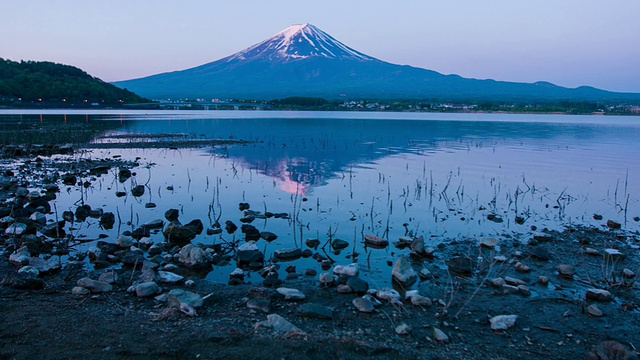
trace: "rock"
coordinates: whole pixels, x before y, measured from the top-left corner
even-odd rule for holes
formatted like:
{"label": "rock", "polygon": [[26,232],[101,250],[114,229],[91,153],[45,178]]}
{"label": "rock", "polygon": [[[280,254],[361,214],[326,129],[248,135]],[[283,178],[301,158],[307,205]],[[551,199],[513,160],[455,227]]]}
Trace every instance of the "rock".
{"label": "rock", "polygon": [[249,309],[262,311],[262,312],[266,313],[270,312],[270,301],[266,299],[249,299],[246,304]]}
{"label": "rock", "polygon": [[21,223],[15,222],[7,227],[5,231],[5,235],[21,236],[27,229],[27,225],[23,223]]}
{"label": "rock", "polygon": [[553,241],[553,237],[549,234],[541,232],[540,233],[536,233],[533,235],[533,239],[540,243],[552,242]]}
{"label": "rock", "polygon": [[396,290],[387,288],[383,288],[376,291],[375,295],[377,299],[388,301],[389,303],[396,304],[401,303],[400,299],[402,299],[400,295]]}
{"label": "rock", "polygon": [[607,248],[603,250],[605,254],[610,260],[613,259],[618,259],[623,257],[624,255],[619,250],[611,248]]}
{"label": "rock", "polygon": [[625,268],[622,272],[622,277],[626,279],[632,279],[636,277],[636,273],[633,271],[629,269]]}
{"label": "rock", "polygon": [[505,330],[514,326],[518,318],[518,315],[499,315],[491,318],[490,321],[492,330]]}
{"label": "rock", "polygon": [[432,301],[428,298],[419,294],[418,290],[411,290],[406,292],[405,296],[405,300],[409,299],[411,303],[415,306],[430,306],[432,305]]}
{"label": "rock", "polygon": [[548,277],[540,275],[538,279],[538,283],[543,286],[547,286],[549,282],[549,281]]}
{"label": "rock", "polygon": [[364,280],[356,276],[348,278],[348,279],[346,283],[352,290],[354,292],[359,295],[363,295],[367,292],[369,288],[369,284]]}
{"label": "rock", "polygon": [[597,250],[592,248],[587,248],[586,247],[585,252],[588,255],[595,256],[599,256],[600,254],[601,253]]}
{"label": "rock", "polygon": [[587,355],[587,360],[637,360],[638,358],[635,352],[628,350],[625,346],[618,342],[614,341],[604,341],[599,344],[596,348]]}
{"label": "rock", "polygon": [[573,266],[565,264],[561,264],[557,266],[557,269],[559,276],[569,279],[573,279],[574,274],[574,270]]}
{"label": "rock", "polygon": [[473,260],[468,257],[464,256],[457,256],[452,258],[447,261],[448,270],[458,275],[471,275],[475,267]]}
{"label": "rock", "polygon": [[491,285],[495,287],[499,288],[503,287],[506,283],[505,279],[501,277],[499,277],[491,280]]}
{"label": "rock", "polygon": [[[414,239],[411,243],[411,254],[416,255],[421,257],[423,256],[427,256],[427,254],[424,242],[424,238],[421,236],[419,237]],[[403,242],[401,237],[400,241]]]}
{"label": "rock", "polygon": [[129,267],[133,267],[140,268],[144,262],[145,260],[143,253],[139,250],[135,249],[137,250],[128,251],[120,258],[120,262],[124,265]]}
{"label": "rock", "polygon": [[332,241],[331,245],[333,249],[337,250],[341,250],[346,248],[350,245],[349,244],[347,241],[340,239],[336,239]]}
{"label": "rock", "polygon": [[386,240],[372,234],[365,234],[364,237],[365,246],[371,247],[372,248],[381,249],[386,248],[389,244],[390,243]]}
{"label": "rock", "polygon": [[333,268],[333,272],[335,275],[349,277],[353,277],[358,275],[359,273],[359,265],[356,263],[350,263],[352,264],[344,265],[338,265]]}
{"label": "rock", "polygon": [[370,313],[374,311],[374,306],[372,302],[367,298],[361,297],[356,297],[352,302],[358,311],[366,313]]}
{"label": "rock", "polygon": [[412,327],[409,325],[403,322],[395,328],[395,330],[396,334],[401,335],[407,335],[411,334],[412,330]]}
{"label": "rock", "polygon": [[40,232],[44,235],[51,238],[61,238],[65,236],[66,234],[65,230],[63,229],[65,225],[65,221],[63,220],[55,223],[51,223],[44,226],[40,229]]}
{"label": "rock", "polygon": [[265,321],[258,322],[255,326],[256,329],[262,327],[270,328],[276,331],[281,333],[294,334],[305,334],[302,330],[292,324],[280,315],[275,314],[271,314],[267,316],[267,320]]}
{"label": "rock", "polygon": [[179,210],[177,209],[170,209],[166,211],[164,215],[166,220],[167,219],[169,222],[173,222],[178,220],[179,214]]}
{"label": "rock", "polygon": [[587,290],[585,295],[586,299],[591,300],[602,302],[608,302],[612,300],[612,296],[610,292],[606,290],[593,288]]}
{"label": "rock", "polygon": [[604,315],[602,311],[600,310],[596,304],[592,304],[588,306],[587,311],[589,315],[597,317],[601,317]]}
{"label": "rock", "polygon": [[78,286],[76,286],[71,289],[72,295],[80,295],[84,296],[85,295],[89,295],[91,292],[87,289],[83,287]]}
{"label": "rock", "polygon": [[311,268],[307,268],[305,271],[305,276],[309,276],[314,277],[317,275],[317,270]]}
{"label": "rock", "polygon": [[164,237],[166,241],[172,244],[175,244],[179,246],[183,246],[189,244],[191,240],[196,237],[196,232],[192,229],[188,227],[181,225],[178,221],[173,221],[168,224],[163,232]]}
{"label": "rock", "polygon": [[261,238],[268,242],[271,242],[277,239],[279,237],[274,233],[266,231],[262,231],[264,232],[260,232],[260,238]]}
{"label": "rock", "polygon": [[204,226],[201,220],[199,219],[194,219],[188,223],[183,226],[193,231],[196,235],[200,235],[203,231],[204,230]]}
{"label": "rock", "polygon": [[500,262],[501,263],[506,261],[507,260],[506,256],[502,255],[497,255],[499,256],[494,256],[493,260],[497,262]]}
{"label": "rock", "polygon": [[274,258],[278,259],[280,261],[291,261],[299,259],[301,256],[301,250],[298,248],[286,248],[284,249],[279,249],[274,251]]}
{"label": "rock", "polygon": [[449,341],[449,337],[441,330],[439,328],[433,327],[433,335],[436,341],[446,343],[450,342]]}
{"label": "rock", "polygon": [[230,234],[236,233],[234,232],[237,231],[238,227],[232,221],[228,220],[225,223],[225,229],[229,235]]}
{"label": "rock", "polygon": [[310,303],[306,303],[299,306],[297,310],[297,315],[310,318],[327,319],[331,320],[333,317],[332,311],[328,308],[324,306],[318,304]]}
{"label": "rock", "polygon": [[404,287],[409,287],[416,282],[418,278],[417,274],[409,262],[405,257],[399,257],[396,261],[393,267],[392,272],[392,279]]}
{"label": "rock", "polygon": [[9,273],[2,279],[1,285],[10,287],[15,289],[22,290],[39,290],[44,289],[45,285],[43,280],[28,273]]}
{"label": "rock", "polygon": [[198,294],[192,292],[179,289],[174,289],[169,292],[168,299],[170,305],[180,308],[185,304],[193,308],[198,308],[202,306],[204,301],[202,297]]}
{"label": "rock", "polygon": [[116,239],[116,243],[125,248],[130,248],[134,243],[133,237],[121,235]]}
{"label": "rock", "polygon": [[341,284],[337,286],[336,291],[341,294],[349,294],[353,293],[353,289],[349,286],[345,284]]}
{"label": "rock", "polygon": [[158,229],[163,227],[165,222],[161,219],[154,219],[143,224],[142,227],[149,229]]}
{"label": "rock", "polygon": [[621,224],[615,221],[611,220],[607,220],[607,224],[606,222],[607,227],[613,230],[617,230],[621,229]]}
{"label": "rock", "polygon": [[131,191],[132,196],[137,197],[144,195],[145,191],[145,186],[143,185],[136,185]]}
{"label": "rock", "polygon": [[540,246],[536,246],[536,247],[531,248],[530,252],[532,257],[542,261],[547,261],[551,259],[551,255],[548,249],[544,247]]}
{"label": "rock", "polygon": [[9,257],[9,262],[14,265],[19,266],[21,266],[28,265],[30,261],[31,257],[31,255],[28,250],[26,246],[23,246],[12,253]]}
{"label": "rock", "polygon": [[206,268],[211,266],[211,262],[206,253],[202,248],[195,246],[191,244],[187,244],[181,249],[179,253],[179,262],[188,267],[193,268]]}
{"label": "rock", "polygon": [[531,292],[528,286],[524,285],[518,285],[517,287],[518,291],[521,295],[526,297],[531,295]]}
{"label": "rock", "polygon": [[484,238],[479,241],[479,245],[484,248],[489,249],[493,249],[495,248],[497,244],[497,240],[494,238],[490,238]]}
{"label": "rock", "polygon": [[242,211],[249,210],[250,208],[250,204],[245,202],[241,202],[240,204],[239,202],[239,210]]}
{"label": "rock", "polygon": [[321,273],[319,276],[319,282],[322,288],[323,287],[329,287],[333,285],[334,283],[334,276],[330,273]]}
{"label": "rock", "polygon": [[161,288],[160,287],[157,283],[153,282],[144,282],[137,285],[136,284],[135,290],[136,296],[141,297],[148,297],[153,296],[161,292]]}
{"label": "rock", "polygon": [[158,271],[157,277],[158,281],[162,283],[175,284],[180,282],[185,278],[182,276],[171,272],[165,271]]}
{"label": "rock", "polygon": [[21,267],[18,271],[19,274],[25,274],[29,276],[36,277],[37,277],[40,275],[39,271],[35,267],[28,265]]}
{"label": "rock", "polygon": [[113,284],[117,283],[118,279],[118,274],[114,271],[109,271],[100,275],[98,280],[109,284]]}
{"label": "rock", "polygon": [[78,280],[77,285],[88,289],[93,293],[100,293],[112,291],[113,287],[109,284],[105,282],[94,280],[86,277]]}
{"label": "rock", "polygon": [[99,223],[100,227],[106,230],[108,230],[112,229],[115,223],[115,214],[111,212],[106,212],[101,215]]}
{"label": "rock", "polygon": [[[258,250],[254,243],[250,242],[244,244],[237,249],[236,256],[237,267],[242,268],[246,268],[251,267],[255,264],[261,267],[264,262],[264,254]],[[244,246],[248,244],[250,246]]]}
{"label": "rock", "polygon": [[284,296],[285,300],[290,300],[295,301],[304,300],[306,297],[302,292],[296,289],[290,288],[280,287],[276,289],[278,293]]}
{"label": "rock", "polygon": [[256,241],[260,240],[260,232],[255,226],[247,224],[243,224],[241,228],[242,233],[246,234],[245,235],[245,240],[248,241]]}
{"label": "rock", "polygon": [[527,273],[531,271],[531,268],[521,262],[517,262],[515,265],[515,270],[521,273]]}
{"label": "rock", "polygon": [[310,248],[312,248],[316,250],[320,244],[320,240],[318,239],[306,239],[305,242],[306,246]]}
{"label": "rock", "polygon": [[40,274],[47,274],[56,272],[61,269],[61,263],[54,258],[47,260],[37,257],[31,257],[28,264],[34,267],[38,270]]}
{"label": "rock", "polygon": [[519,279],[507,276],[507,277],[504,278],[505,283],[510,285],[515,286],[524,285],[525,283],[524,281]]}

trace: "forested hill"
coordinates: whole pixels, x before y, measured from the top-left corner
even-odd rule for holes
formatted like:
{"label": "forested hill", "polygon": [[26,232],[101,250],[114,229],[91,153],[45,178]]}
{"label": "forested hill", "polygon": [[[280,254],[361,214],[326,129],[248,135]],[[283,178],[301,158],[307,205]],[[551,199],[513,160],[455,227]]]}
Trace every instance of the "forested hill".
{"label": "forested hill", "polygon": [[25,61],[17,62],[0,58],[0,104],[23,107],[44,105],[57,106],[113,106],[136,103],[148,102],[149,101],[125,89],[122,89],[96,78],[77,68],[72,66],[48,62]]}

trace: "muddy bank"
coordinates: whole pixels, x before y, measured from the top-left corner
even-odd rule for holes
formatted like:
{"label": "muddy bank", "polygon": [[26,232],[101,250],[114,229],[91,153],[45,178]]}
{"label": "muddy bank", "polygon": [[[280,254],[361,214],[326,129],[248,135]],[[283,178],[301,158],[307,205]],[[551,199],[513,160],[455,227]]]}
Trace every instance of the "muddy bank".
{"label": "muddy bank", "polygon": [[[601,228],[570,227],[560,232],[536,231],[526,238],[436,239],[437,246],[430,248],[418,237],[382,239],[367,235],[362,241],[390,249],[392,256],[387,267],[378,271],[397,280],[394,288],[385,289],[363,280],[360,275],[368,270],[363,264],[338,266],[320,254],[314,267],[296,268],[293,258],[318,254],[319,242],[307,241],[301,249],[283,249],[275,259],[265,259],[260,249],[270,236],[252,231],[235,218],[236,230],[244,234],[238,243],[214,246],[194,245],[192,240],[205,228],[196,222],[182,223],[178,213],[166,208],[165,218],[136,232],[122,233],[117,239],[84,239],[72,236],[67,224],[59,224],[65,214],[57,214],[51,203],[63,186],[85,186],[81,180],[113,171],[126,177],[138,164],[114,158],[67,162],[37,157],[19,160],[18,171],[3,169],[0,274],[1,355],[7,358],[69,358],[78,356],[96,358],[298,358],[501,358],[580,358],[624,352],[631,359],[634,355],[640,321],[638,234],[625,232],[619,224],[605,222]],[[200,272],[214,266],[216,261],[236,263],[239,270],[229,273],[229,283],[213,283],[201,279]],[[64,220],[81,223],[81,216],[102,218],[110,210],[80,206]],[[80,253],[74,250],[75,242],[101,241],[98,252]],[[162,231],[166,241],[156,244],[146,243],[146,231]],[[208,231],[231,231],[224,223]],[[285,278],[274,268],[287,269]],[[268,216],[262,213],[249,213],[244,216]],[[412,284],[414,292],[403,290]]]}

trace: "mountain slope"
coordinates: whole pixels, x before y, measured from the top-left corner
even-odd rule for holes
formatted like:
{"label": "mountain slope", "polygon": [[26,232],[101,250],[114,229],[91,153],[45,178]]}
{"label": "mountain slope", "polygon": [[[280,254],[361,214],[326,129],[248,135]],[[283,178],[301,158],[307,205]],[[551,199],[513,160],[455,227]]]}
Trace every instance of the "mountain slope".
{"label": "mountain slope", "polygon": [[640,94],[613,93],[589,87],[570,89],[543,82],[531,84],[485,80],[468,79],[455,75],[444,75],[430,70],[388,63],[364,54],[345,45],[311,24],[302,24],[289,27],[270,38],[232,55],[194,68],[113,83],[118,86],[129,89],[148,97],[157,99],[180,98],[241,98],[268,99],[292,96],[303,96],[333,98],[433,98],[452,100],[516,100],[520,99],[573,100],[640,99]]}
{"label": "mountain slope", "polygon": [[79,69],[71,66],[47,62],[24,61],[16,62],[0,58],[0,96],[6,100],[13,99],[12,106],[31,102],[38,103],[72,103],[87,104],[96,103],[108,105],[117,105],[127,103],[133,103],[146,102],[147,100],[129,91],[122,89],[91,76]]}

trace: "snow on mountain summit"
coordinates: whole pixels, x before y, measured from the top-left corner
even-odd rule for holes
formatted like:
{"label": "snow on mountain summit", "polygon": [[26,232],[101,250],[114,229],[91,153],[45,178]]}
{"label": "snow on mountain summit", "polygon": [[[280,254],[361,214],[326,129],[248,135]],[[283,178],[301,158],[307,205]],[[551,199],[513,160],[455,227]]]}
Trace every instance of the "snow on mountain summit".
{"label": "snow on mountain summit", "polygon": [[309,24],[297,24],[288,27],[271,37],[246,49],[227,57],[225,61],[242,60],[267,59],[271,61],[289,61],[299,59],[304,59],[314,57],[321,57],[333,59],[348,59],[362,61],[371,61],[376,59],[359,52],[347,46],[313,25]]}

